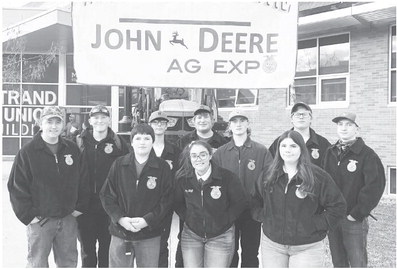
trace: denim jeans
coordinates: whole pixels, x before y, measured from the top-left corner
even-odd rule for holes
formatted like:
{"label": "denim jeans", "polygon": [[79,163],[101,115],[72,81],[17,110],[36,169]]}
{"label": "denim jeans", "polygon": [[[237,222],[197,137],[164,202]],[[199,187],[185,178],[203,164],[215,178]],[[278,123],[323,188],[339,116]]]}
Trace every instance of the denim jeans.
{"label": "denim jeans", "polygon": [[134,261],[136,258],[136,264],[138,268],[143,267],[158,267],[159,256],[160,250],[160,236],[152,238],[140,240],[136,240],[132,241],[122,239],[118,237],[112,235],[111,240],[109,252],[109,267],[127,267],[134,268]]}
{"label": "denim jeans", "polygon": [[318,242],[308,244],[298,245],[284,245],[271,241],[267,236],[262,233],[262,243],[261,247],[262,261],[262,268],[287,268],[291,267],[300,268],[315,268],[324,267],[325,248],[323,240]]}
{"label": "denim jeans", "polygon": [[176,251],[175,262],[175,268],[184,268],[183,258],[182,254],[181,243],[181,236],[183,229],[184,225],[184,221],[180,219],[179,222],[179,230],[177,238],[178,238],[178,242]]}
{"label": "denim jeans", "polygon": [[77,267],[78,254],[77,249],[77,223],[75,217],[68,215],[63,218],[49,218],[47,222],[41,226],[39,223],[29,224],[27,227],[28,249],[28,262],[27,267],[49,267],[48,258],[52,248],[53,251],[55,263],[57,267]]}
{"label": "denim jeans", "polygon": [[350,221],[346,218],[339,222],[337,226],[334,230],[329,232],[328,236],[332,259],[334,267],[367,267],[367,239],[368,231],[369,227],[367,217],[362,222],[358,221]]}
{"label": "denim jeans", "polygon": [[229,267],[233,256],[234,250],[235,229],[234,225],[221,235],[207,239],[198,236],[185,225],[184,226],[181,237],[181,244],[184,266],[189,268],[194,267],[215,267],[222,268]]}
{"label": "denim jeans", "polygon": [[248,267],[255,268],[259,267],[259,262],[258,255],[260,243],[261,229],[261,223],[254,220],[252,218],[249,210],[245,210],[235,222],[236,231],[235,234],[235,248],[234,255],[232,260],[231,267],[238,267],[239,257],[238,250],[241,242],[241,268]]}
{"label": "denim jeans", "polygon": [[[77,217],[79,235],[78,237],[81,245],[81,249],[82,267],[86,267],[90,268],[95,267],[107,268],[109,265],[109,252],[110,238],[109,227],[110,221],[108,216],[104,213],[88,213]],[[98,243],[98,255],[97,252],[97,241]]]}

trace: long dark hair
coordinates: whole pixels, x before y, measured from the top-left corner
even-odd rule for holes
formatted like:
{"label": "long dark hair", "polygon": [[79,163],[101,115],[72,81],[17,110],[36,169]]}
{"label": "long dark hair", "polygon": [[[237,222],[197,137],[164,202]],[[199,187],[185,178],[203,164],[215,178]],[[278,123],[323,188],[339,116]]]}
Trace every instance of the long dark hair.
{"label": "long dark hair", "polygon": [[297,165],[297,176],[303,181],[299,188],[301,191],[306,192],[309,196],[313,196],[313,191],[315,182],[315,178],[312,171],[312,165],[308,151],[305,143],[303,138],[299,132],[292,130],[288,130],[281,135],[277,143],[277,150],[272,163],[270,167],[268,176],[264,178],[265,188],[269,187],[271,188],[275,183],[278,177],[278,172],[283,170],[284,161],[281,157],[279,152],[280,144],[284,139],[289,138],[293,140],[300,148],[301,152]]}
{"label": "long dark hair", "polygon": [[200,145],[207,149],[209,153],[210,156],[212,156],[212,148],[207,142],[199,140],[194,140],[196,141],[193,141],[184,148],[180,156],[179,161],[179,168],[176,173],[176,178],[193,176],[195,175],[193,166],[192,165],[190,158],[190,152],[191,148],[195,145]]}

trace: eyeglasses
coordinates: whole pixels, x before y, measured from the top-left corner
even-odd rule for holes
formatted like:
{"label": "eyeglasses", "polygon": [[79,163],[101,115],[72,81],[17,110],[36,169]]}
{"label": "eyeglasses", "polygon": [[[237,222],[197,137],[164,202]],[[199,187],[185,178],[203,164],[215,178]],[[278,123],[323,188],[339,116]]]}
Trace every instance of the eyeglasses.
{"label": "eyeglasses", "polygon": [[293,117],[296,118],[307,118],[311,116],[311,113],[309,112],[303,112],[301,113],[297,112],[293,114]]}
{"label": "eyeglasses", "polygon": [[167,121],[162,121],[154,120],[150,123],[152,124],[165,126],[167,123]]}
{"label": "eyeglasses", "polygon": [[206,152],[201,152],[198,154],[194,154],[196,153],[190,154],[190,157],[192,161],[196,161],[199,157],[201,161],[202,160],[206,160],[208,158],[209,154]]}

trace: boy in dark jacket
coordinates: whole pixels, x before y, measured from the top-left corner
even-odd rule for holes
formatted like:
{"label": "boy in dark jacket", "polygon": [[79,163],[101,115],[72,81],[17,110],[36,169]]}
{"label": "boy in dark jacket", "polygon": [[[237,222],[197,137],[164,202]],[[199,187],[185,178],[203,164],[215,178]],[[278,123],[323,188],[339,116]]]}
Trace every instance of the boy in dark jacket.
{"label": "boy in dark jacket", "polygon": [[28,246],[28,267],[48,267],[48,257],[52,248],[57,267],[77,267],[78,254],[76,245],[77,241],[77,223],[75,218],[85,212],[89,197],[86,165],[80,157],[80,152],[76,144],[71,141],[61,138],[60,135],[64,127],[64,114],[59,107],[45,107],[40,118],[40,124],[41,130],[17,154],[9,177],[8,186],[12,207],[19,220],[27,226]]}
{"label": "boy in dark jacket", "polygon": [[367,267],[367,247],[368,224],[367,217],[371,216],[371,212],[377,205],[383,193],[385,186],[385,177],[384,168],[378,155],[369,147],[364,142],[362,138],[358,137],[358,125],[356,122],[356,115],[353,113],[343,113],[331,121],[337,123],[337,133],[340,140],[326,151],[324,162],[324,169],[330,174],[341,191],[347,203],[347,216],[340,222],[335,230],[329,232],[328,238],[334,267]]}
{"label": "boy in dark jacket", "polygon": [[110,217],[111,221],[110,227],[111,239],[109,254],[109,267],[133,267],[135,258],[137,267],[157,267],[159,262],[160,244],[160,237],[164,228],[166,217],[172,207],[171,171],[167,162],[155,156],[153,151],[154,131],[148,124],[138,124],[131,130],[131,144],[133,148],[132,152],[115,160],[100,193],[101,202],[106,212]]}
{"label": "boy in dark jacket", "polygon": [[[125,155],[129,152],[128,147],[124,140],[112,131],[110,112],[105,106],[97,105],[90,110],[89,117],[89,122],[92,127],[85,130],[75,138],[83,157],[88,164],[88,174],[90,189],[90,200],[88,212],[77,219],[79,231],[79,238],[81,246],[82,267],[108,267],[110,238],[110,234],[108,228],[110,223],[109,219],[100,202],[99,193],[109,171],[111,166],[116,158]],[[95,248],[98,241],[98,254]]]}

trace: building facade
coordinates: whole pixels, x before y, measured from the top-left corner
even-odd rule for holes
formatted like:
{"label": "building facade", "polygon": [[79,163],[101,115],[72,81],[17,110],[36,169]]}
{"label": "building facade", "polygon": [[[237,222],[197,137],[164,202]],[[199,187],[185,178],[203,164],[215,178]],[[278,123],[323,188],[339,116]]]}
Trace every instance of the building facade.
{"label": "building facade", "polygon": [[[311,105],[314,117],[312,127],[332,143],[337,142],[336,125],[330,120],[341,112],[347,110],[355,112],[361,129],[360,134],[369,146],[378,153],[384,165],[388,182],[385,194],[396,194],[396,5],[387,1],[373,2],[303,2],[299,4],[298,43],[298,51],[295,81],[290,89],[216,89],[220,116],[226,118],[230,111],[236,107],[246,110],[250,117],[253,139],[268,146],[284,131],[291,127],[290,118],[290,109],[294,102],[304,101]],[[2,153],[4,157],[13,157],[19,148],[32,138],[35,120],[44,106],[55,105],[65,107],[67,114],[75,114],[77,122],[81,125],[86,121],[88,112],[93,105],[102,104],[108,106],[113,114],[112,128],[117,131],[124,112],[124,98],[125,88],[121,86],[83,85],[77,83],[73,67],[73,36],[70,6],[46,8],[42,6],[36,7],[29,4],[22,8],[14,9],[3,8],[3,77],[2,112],[3,118]],[[41,61],[46,67],[44,72],[38,72],[36,64]],[[172,90],[158,88],[159,92]]]}

